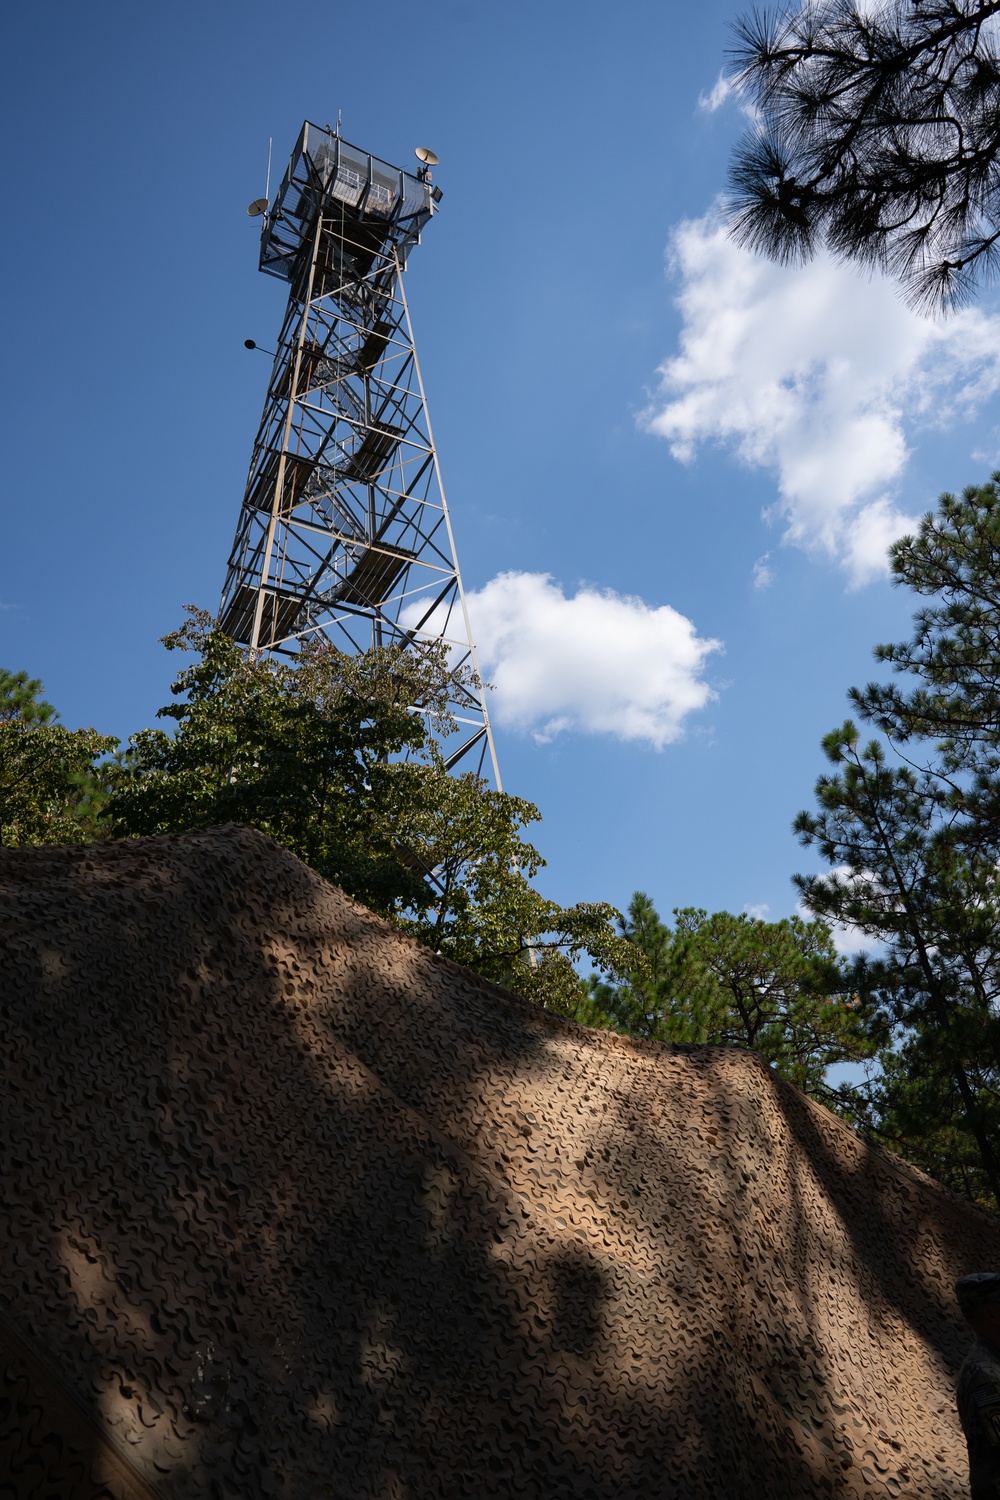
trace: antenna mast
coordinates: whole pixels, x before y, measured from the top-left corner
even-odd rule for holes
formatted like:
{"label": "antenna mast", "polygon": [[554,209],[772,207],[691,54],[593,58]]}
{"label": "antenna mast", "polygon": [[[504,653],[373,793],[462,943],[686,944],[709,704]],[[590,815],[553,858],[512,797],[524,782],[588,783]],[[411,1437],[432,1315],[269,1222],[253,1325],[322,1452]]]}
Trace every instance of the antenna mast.
{"label": "antenna mast", "polygon": [[[414,176],[348,144],[336,130],[305,123],[273,205],[256,199],[247,212],[263,216],[259,269],[289,283],[289,293],[218,614],[221,628],[252,651],[295,656],[303,643],[322,633],[340,649],[354,655],[372,647],[444,641],[453,667],[477,670],[475,650],[402,280],[407,257],[442,198],[429,173],[439,158],[425,147],[415,151],[421,165]],[[483,688],[456,687],[452,710],[460,728],[441,745],[446,764],[500,780]]]}

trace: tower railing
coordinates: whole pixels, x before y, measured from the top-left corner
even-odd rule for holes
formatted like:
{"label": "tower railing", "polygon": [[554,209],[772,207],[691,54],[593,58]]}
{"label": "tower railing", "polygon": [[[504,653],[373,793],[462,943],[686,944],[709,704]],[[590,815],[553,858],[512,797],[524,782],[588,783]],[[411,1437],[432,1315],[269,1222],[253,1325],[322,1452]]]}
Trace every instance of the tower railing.
{"label": "tower railing", "polygon": [[319,633],[352,655],[371,647],[442,641],[456,672],[452,711],[459,729],[441,745],[446,764],[485,773],[499,786],[496,756],[403,284],[406,261],[442,196],[425,171],[412,175],[357,149],[331,131],[306,122],[262,230],[260,269],[289,283],[288,300],[254,448],[219,612],[221,628],[253,651],[292,655]]}

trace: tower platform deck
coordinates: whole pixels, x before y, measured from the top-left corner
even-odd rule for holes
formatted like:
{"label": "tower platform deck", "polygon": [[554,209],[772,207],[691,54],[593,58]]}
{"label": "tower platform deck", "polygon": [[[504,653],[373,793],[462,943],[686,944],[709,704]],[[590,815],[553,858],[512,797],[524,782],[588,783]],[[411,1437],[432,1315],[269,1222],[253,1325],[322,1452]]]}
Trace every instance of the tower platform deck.
{"label": "tower platform deck", "polygon": [[348,143],[332,131],[306,121],[264,226],[260,254],[260,270],[284,280],[295,280],[305,247],[313,242],[317,214],[340,221],[344,240],[373,259],[389,241],[395,245],[405,263],[406,252],[417,240],[441,193],[428,182]]}

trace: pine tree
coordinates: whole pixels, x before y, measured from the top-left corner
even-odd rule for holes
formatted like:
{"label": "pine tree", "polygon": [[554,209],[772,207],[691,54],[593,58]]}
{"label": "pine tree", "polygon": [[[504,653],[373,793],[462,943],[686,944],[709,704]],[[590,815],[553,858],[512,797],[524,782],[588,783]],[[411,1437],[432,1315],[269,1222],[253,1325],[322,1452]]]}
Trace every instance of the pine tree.
{"label": "pine tree", "polygon": [[1000,238],[1000,64],[991,20],[1000,10],[1000,0],[895,0],[870,6],[854,0],[810,0],[796,12],[756,12],[739,23],[735,83],[758,113],[758,124],[736,149],[731,170],[733,232],[740,241],[782,261],[808,259],[823,242],[839,255],[885,269],[900,279],[912,300],[934,307],[962,302],[996,268]]}
{"label": "pine tree", "polygon": [[662,922],[648,894],[635,892],[620,930],[645,961],[624,983],[591,978],[576,1017],[636,1036],[671,1042],[735,1046],[757,1051],[801,1089],[838,1106],[840,1098],[825,1083],[826,1070],[836,1062],[861,1060],[873,1051],[852,996],[838,992],[839,970],[829,928],[821,921],[806,922],[797,916],[770,923],[760,918],[691,908],[675,910],[673,930]]}
{"label": "pine tree", "polygon": [[23,672],[13,673],[0,669],[0,845],[22,846],[84,842],[100,834],[107,787],[96,762],[116,749],[118,741],[89,727],[71,731],[58,723],[55,708],[41,698],[42,683]]}
{"label": "pine tree", "polygon": [[917,611],[910,640],[876,647],[876,658],[894,668],[898,680],[850,691],[857,713],[885,737],[863,745],[859,731],[850,720],[823,742],[834,771],[817,782],[818,812],[801,814],[795,825],[804,843],[816,845],[834,870],[798,879],[808,908],[821,916],[848,924],[873,939],[876,956],[858,962],[851,978],[876,1025],[895,1040],[882,1057],[882,1077],[868,1093],[866,1127],[880,1139],[947,1176],[941,1142],[965,1142],[952,1152],[966,1190],[1000,1203],[1000,668],[1000,499],[996,476],[989,484],[942,496],[936,511],[924,517],[917,535],[899,540],[890,551],[894,581],[931,601]]}
{"label": "pine tree", "polygon": [[[869,936],[879,947],[879,956],[856,963],[849,982],[863,999],[872,1027],[893,1035],[904,1048],[911,1083],[945,1080],[960,1109],[954,1122],[972,1137],[988,1189],[1000,1205],[1000,1112],[993,1101],[1000,1078],[1000,1026],[994,1013],[1000,996],[1000,881],[995,844],[992,853],[969,848],[959,794],[957,808],[948,777],[894,762],[881,741],[861,745],[856,726],[849,721],[825,739],[824,748],[835,770],[817,781],[818,812],[800,814],[794,825],[804,844],[815,844],[833,871],[796,878],[808,909]],[[892,1097],[883,1088],[875,1111],[891,1135]],[[936,1131],[942,1120],[924,1121]]]}

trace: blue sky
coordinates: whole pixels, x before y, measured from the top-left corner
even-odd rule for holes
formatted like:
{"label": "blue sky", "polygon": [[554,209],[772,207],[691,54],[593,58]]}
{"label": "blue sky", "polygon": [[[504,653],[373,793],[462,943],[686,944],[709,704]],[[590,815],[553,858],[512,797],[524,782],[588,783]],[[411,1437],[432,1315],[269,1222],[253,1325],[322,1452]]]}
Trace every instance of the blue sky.
{"label": "blue sky", "polygon": [[1000,322],[991,298],[946,324],[917,320],[889,287],[823,261],[799,271],[777,270],[734,250],[712,218],[730,146],[747,122],[718,81],[738,5],[593,4],[586,0],[353,4],[181,4],[23,7],[8,23],[3,142],[8,212],[4,254],[6,399],[4,560],[0,575],[0,664],[40,677],[63,719],[124,737],[154,720],[177,662],[157,644],[189,601],[216,608],[269,366],[243,339],[269,344],[282,314],[283,285],[256,272],[256,229],[244,209],[262,191],[269,136],[280,173],[303,119],[342,120],[347,139],[405,166],[419,143],[438,152],[444,200],[406,274],[410,302],[475,631],[497,684],[493,705],[505,786],[539,803],[547,895],[624,903],[639,886],[660,905],[793,911],[792,871],[813,866],[789,830],[823,766],[819,738],[844,717],[846,687],[872,676],[871,644],[906,635],[912,602],[884,579],[884,543],[948,489],[985,478],[999,459]]}

